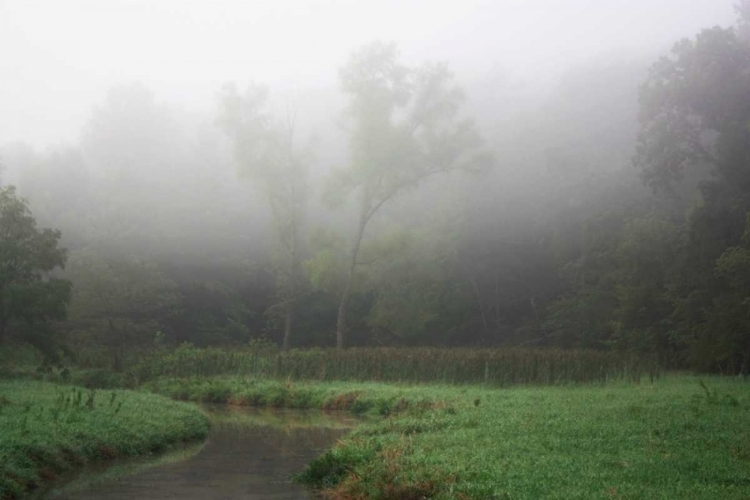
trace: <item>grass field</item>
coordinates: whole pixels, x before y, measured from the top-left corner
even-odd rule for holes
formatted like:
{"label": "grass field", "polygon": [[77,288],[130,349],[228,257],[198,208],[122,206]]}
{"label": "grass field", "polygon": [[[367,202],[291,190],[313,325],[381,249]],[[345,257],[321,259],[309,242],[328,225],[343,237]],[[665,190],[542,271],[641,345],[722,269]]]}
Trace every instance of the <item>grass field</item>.
{"label": "grass field", "polygon": [[[92,391],[35,382],[0,382],[0,498],[10,498],[76,464],[112,456],[148,454],[176,442],[205,435],[208,423],[198,408],[170,401],[158,395],[182,401],[285,408],[314,408],[375,415],[314,462],[297,478],[335,500],[510,499],[750,499],[750,383],[728,378],[667,375],[653,378],[639,366],[596,372],[597,360],[585,352],[558,358],[556,352],[479,353],[474,351],[406,350],[390,358],[390,369],[376,369],[388,350],[365,350],[344,355],[323,351],[260,355],[185,348],[165,357],[152,358],[144,365],[153,371],[139,393],[107,390]],[[124,382],[104,370],[72,371],[69,379],[96,387],[110,387]],[[127,381],[143,380],[137,373],[129,372]],[[451,384],[413,382],[438,379]]]}
{"label": "grass field", "polygon": [[248,381],[236,379],[164,380],[149,388],[178,399],[287,407],[333,408],[387,415],[385,419],[365,424],[312,464],[299,479],[325,491],[330,498],[339,499],[686,499],[750,499],[750,385],[736,380],[668,376],[654,383],[494,389],[465,386],[404,386],[373,383]]}
{"label": "grass field", "polygon": [[138,456],[161,451],[174,444],[203,438],[207,433],[209,424],[205,415],[196,407],[172,401],[155,395],[125,391],[92,391],[80,388],[27,381],[0,381],[0,500],[14,498],[69,469],[87,462],[122,456]]}

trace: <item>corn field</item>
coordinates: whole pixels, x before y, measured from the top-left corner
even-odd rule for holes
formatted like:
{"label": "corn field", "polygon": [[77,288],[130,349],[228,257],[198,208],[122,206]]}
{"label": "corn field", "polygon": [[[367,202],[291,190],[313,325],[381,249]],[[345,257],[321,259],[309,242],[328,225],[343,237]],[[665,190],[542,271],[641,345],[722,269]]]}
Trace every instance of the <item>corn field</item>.
{"label": "corn field", "polygon": [[551,385],[569,383],[601,383],[614,380],[639,381],[643,375],[652,379],[659,376],[659,367],[653,359],[637,355],[587,350],[533,349],[515,348],[493,349],[387,348],[317,349],[282,352],[273,350],[200,348],[183,346],[171,352],[152,353],[131,369],[130,375],[141,382],[163,377],[193,377],[230,376],[298,380],[380,381],[386,382],[505,385],[522,384]]}

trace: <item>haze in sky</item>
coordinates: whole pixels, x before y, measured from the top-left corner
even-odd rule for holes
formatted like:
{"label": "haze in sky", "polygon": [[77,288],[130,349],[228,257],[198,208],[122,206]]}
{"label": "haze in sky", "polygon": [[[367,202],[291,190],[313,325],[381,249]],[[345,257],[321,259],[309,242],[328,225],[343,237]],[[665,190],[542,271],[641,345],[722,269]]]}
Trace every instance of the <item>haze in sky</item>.
{"label": "haze in sky", "polygon": [[424,0],[276,0],[272,1],[192,0],[0,0],[0,143],[23,141],[38,146],[76,140],[93,104],[101,102],[110,86],[140,80],[161,98],[204,111],[213,109],[217,89],[226,81],[259,81],[286,88],[336,85],[337,70],[355,47],[375,39],[397,42],[406,60],[446,60],[462,78],[472,78],[500,68],[514,78],[536,86],[543,82],[554,82],[567,68],[603,54],[667,50],[675,40],[693,35],[703,27],[731,24],[735,18],[731,0],[468,0],[439,2]]}

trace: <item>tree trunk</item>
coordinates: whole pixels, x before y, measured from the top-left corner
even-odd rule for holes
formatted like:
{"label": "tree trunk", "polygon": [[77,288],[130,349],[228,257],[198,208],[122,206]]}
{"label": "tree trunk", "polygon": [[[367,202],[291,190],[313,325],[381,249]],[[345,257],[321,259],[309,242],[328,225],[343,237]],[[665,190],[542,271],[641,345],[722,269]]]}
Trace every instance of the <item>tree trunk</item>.
{"label": "tree trunk", "polygon": [[472,286],[477,304],[479,308],[485,335],[489,330],[488,323],[485,312],[485,307],[482,298],[480,290],[475,277],[472,270],[469,280]]}
{"label": "tree trunk", "polygon": [[336,340],[338,349],[344,349],[346,342],[347,329],[346,316],[346,312],[351,293],[352,286],[356,267],[356,261],[360,246],[363,233],[363,229],[359,229],[358,236],[354,244],[346,280],[342,294],[338,311],[337,320]]}
{"label": "tree trunk", "polygon": [[5,337],[6,329],[6,325],[8,322],[8,316],[5,312],[5,308],[2,299],[2,295],[0,292],[0,345],[2,345],[4,341]]}
{"label": "tree trunk", "polygon": [[363,203],[361,211],[358,230],[352,248],[350,261],[345,284],[342,293],[337,317],[336,344],[338,349],[343,349],[346,344],[346,337],[348,333],[346,319],[346,313],[356,268],[358,255],[368,219],[369,208],[369,204]]}
{"label": "tree trunk", "polygon": [[121,352],[123,340],[120,332],[115,326],[112,318],[108,318],[108,323],[112,338],[111,342],[112,350],[112,368],[114,372],[119,373],[122,371],[122,359]]}
{"label": "tree trunk", "polygon": [[287,270],[289,278],[285,308],[285,323],[282,350],[286,351],[290,349],[292,332],[296,314],[297,296],[299,288],[300,269],[300,265],[298,261],[298,229],[296,216],[293,214],[292,219],[289,250],[289,258]]}
{"label": "tree trunk", "polygon": [[345,340],[347,332],[346,315],[346,310],[350,296],[355,265],[350,265],[350,267],[342,294],[338,311],[337,319],[336,340],[336,345],[338,349],[343,349],[345,346]]}
{"label": "tree trunk", "polygon": [[295,311],[294,312],[295,306],[295,299],[291,298],[286,301],[285,322],[284,333],[282,346],[282,350],[286,351],[290,349],[290,341],[292,333]]}
{"label": "tree trunk", "polygon": [[122,371],[122,360],[121,356],[120,349],[119,347],[115,347],[113,351],[113,371],[117,373],[123,372]]}

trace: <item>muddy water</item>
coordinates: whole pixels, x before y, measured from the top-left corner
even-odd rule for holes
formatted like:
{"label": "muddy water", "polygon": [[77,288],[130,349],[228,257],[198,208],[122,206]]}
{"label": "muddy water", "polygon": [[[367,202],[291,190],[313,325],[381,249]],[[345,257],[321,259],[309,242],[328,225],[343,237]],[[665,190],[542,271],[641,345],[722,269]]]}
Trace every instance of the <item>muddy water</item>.
{"label": "muddy water", "polygon": [[212,428],[205,443],[185,448],[151,461],[111,463],[105,468],[87,470],[65,484],[40,494],[37,498],[62,500],[67,499],[137,500],[163,499],[210,500],[257,499],[299,500],[313,498],[312,494],[290,481],[290,476],[302,470],[309,461],[321,453],[356,424],[353,419],[328,414],[292,411],[263,411],[248,409],[214,407],[209,409],[212,419]]}

